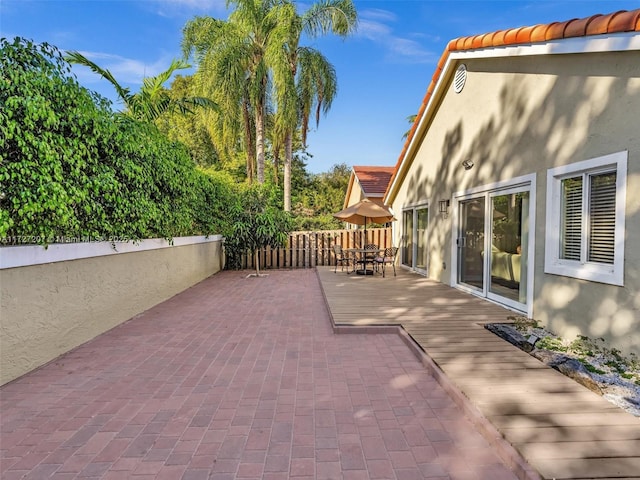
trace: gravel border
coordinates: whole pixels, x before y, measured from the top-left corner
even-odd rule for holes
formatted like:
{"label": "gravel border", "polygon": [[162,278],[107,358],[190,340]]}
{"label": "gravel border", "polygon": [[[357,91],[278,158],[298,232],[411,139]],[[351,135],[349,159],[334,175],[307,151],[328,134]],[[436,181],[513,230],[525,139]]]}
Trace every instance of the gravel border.
{"label": "gravel border", "polygon": [[[608,401],[634,416],[640,417],[640,384],[636,383],[631,379],[624,378],[617,370],[610,365],[612,357],[604,352],[597,351],[590,355],[540,348],[540,339],[550,339],[562,342],[560,338],[544,328],[532,326],[530,321],[518,325],[520,329],[513,323],[488,324],[484,327],[551,367],[557,370],[593,391],[599,394]],[[640,372],[631,372],[637,378],[640,382]]]}

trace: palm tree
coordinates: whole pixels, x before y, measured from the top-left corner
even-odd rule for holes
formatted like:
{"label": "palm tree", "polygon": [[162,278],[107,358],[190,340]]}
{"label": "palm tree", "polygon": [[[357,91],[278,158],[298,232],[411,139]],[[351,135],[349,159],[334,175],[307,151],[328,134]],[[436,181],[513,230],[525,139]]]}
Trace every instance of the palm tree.
{"label": "palm tree", "polygon": [[[407,122],[409,122],[412,127],[417,117],[417,114],[413,114],[407,117],[406,118]],[[411,129],[410,129],[403,134],[402,139],[405,140],[407,139],[411,131]]]}
{"label": "palm tree", "polygon": [[298,14],[294,3],[286,0],[280,19],[288,19],[287,35],[283,44],[284,57],[280,54],[267,58],[274,71],[274,84],[278,108],[277,117],[277,130],[284,146],[284,211],[291,211],[291,169],[293,153],[293,133],[300,125],[303,148],[306,144],[306,139],[311,112],[315,109],[316,124],[319,124],[320,112],[327,113],[337,92],[337,80],[335,70],[328,60],[318,51],[312,48],[300,46],[300,41],[303,34],[313,38],[323,34],[331,33],[344,37],[355,31],[357,24],[357,14],[352,0],[321,0],[314,4],[302,15]]}
{"label": "palm tree", "polygon": [[183,32],[182,49],[185,57],[195,57],[197,68],[194,78],[198,91],[212,97],[220,107],[219,114],[210,119],[213,124],[209,129],[223,155],[230,159],[238,148],[239,138],[246,154],[246,170],[249,183],[253,180],[255,157],[255,139],[253,121],[253,108],[250,101],[249,89],[249,78],[247,74],[250,52],[243,40],[243,35],[236,25],[209,17],[196,17],[185,25]]}
{"label": "palm tree", "polygon": [[95,73],[103,77],[113,85],[120,99],[126,107],[125,113],[139,120],[153,122],[166,112],[175,111],[182,113],[192,113],[192,107],[201,107],[218,108],[210,99],[200,97],[185,97],[176,99],[171,97],[164,85],[176,70],[190,68],[189,64],[182,60],[173,60],[168,69],[153,77],[147,77],[143,79],[143,85],[139,92],[132,94],[129,88],[121,86],[109,70],[102,68],[78,52],[74,51],[66,53],[65,59],[71,63],[87,66]]}
{"label": "palm tree", "polygon": [[[266,58],[276,58],[282,46],[288,23],[282,19],[284,3],[280,0],[228,0],[226,4],[235,6],[227,22],[207,17],[198,17],[188,22],[183,30],[182,48],[186,58],[194,54],[198,65],[197,75],[204,90],[213,92],[214,97],[220,102],[225,117],[221,120],[227,132],[227,139],[244,129],[244,142],[248,157],[255,146],[256,175],[259,183],[264,183],[265,145],[265,124],[266,112],[269,101],[270,75],[271,70]],[[249,178],[252,164],[247,158],[247,168]],[[250,126],[255,133],[249,131]]]}

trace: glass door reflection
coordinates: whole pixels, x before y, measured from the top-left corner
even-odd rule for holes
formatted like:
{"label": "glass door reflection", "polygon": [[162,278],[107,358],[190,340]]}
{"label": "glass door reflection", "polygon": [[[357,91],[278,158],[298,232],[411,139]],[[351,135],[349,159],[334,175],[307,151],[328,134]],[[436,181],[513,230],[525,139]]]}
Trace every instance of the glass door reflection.
{"label": "glass door reflection", "polygon": [[428,252],[427,248],[428,208],[426,207],[416,208],[416,235],[417,251],[415,261],[415,268],[425,272],[427,271],[427,264]]}
{"label": "glass door reflection", "polygon": [[413,235],[414,237],[413,226],[413,210],[407,210],[403,212],[403,230],[402,253],[402,264],[411,267],[413,266],[413,246],[414,242]]}
{"label": "glass door reflection", "polygon": [[485,197],[479,197],[459,202],[459,226],[457,244],[458,253],[457,257],[458,279],[459,283],[484,291],[485,211]]}
{"label": "glass door reflection", "polygon": [[527,253],[528,249],[529,225],[528,219],[529,205],[529,191],[497,195],[491,197],[491,241],[490,282],[489,291],[493,294],[524,304],[526,303]]}

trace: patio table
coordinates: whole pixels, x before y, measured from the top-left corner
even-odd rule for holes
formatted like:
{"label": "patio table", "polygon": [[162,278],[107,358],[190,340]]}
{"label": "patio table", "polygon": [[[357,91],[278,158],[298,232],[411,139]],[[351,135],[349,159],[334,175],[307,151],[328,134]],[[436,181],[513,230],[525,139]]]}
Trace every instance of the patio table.
{"label": "patio table", "polygon": [[[374,271],[367,269],[367,264],[371,263],[373,268],[375,258],[384,248],[373,249],[355,248],[349,248],[343,250],[347,252],[353,257],[354,261],[354,270],[348,273],[354,272],[359,275],[373,275]],[[360,263],[362,264],[362,269],[356,269],[356,265]]]}

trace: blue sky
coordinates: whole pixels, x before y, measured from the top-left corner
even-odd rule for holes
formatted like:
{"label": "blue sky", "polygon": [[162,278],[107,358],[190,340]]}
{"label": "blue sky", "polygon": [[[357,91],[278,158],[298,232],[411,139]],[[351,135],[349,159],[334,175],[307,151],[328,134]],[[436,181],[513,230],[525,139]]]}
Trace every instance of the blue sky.
{"label": "blue sky", "polygon": [[[559,21],[640,7],[640,1],[595,0],[525,1],[393,0],[389,1],[355,0],[360,19],[358,32],[346,40],[327,38],[308,40],[304,43],[320,49],[336,67],[339,89],[331,110],[310,133],[308,151],[312,156],[308,165],[309,172],[326,172],[332,165],[343,162],[349,165],[395,165],[403,145],[402,135],[411,127],[405,118],[418,110],[436,64],[448,42],[454,38],[527,25]],[[20,36],[54,45],[63,50],[78,50],[103,67],[109,69],[120,83],[137,90],[144,76],[152,76],[166,69],[173,58],[180,58],[181,30],[188,20],[198,15],[226,18],[225,0],[1,0],[0,5],[0,37]],[[74,67],[80,84],[113,100],[116,96],[110,85],[83,67]],[[301,12],[306,3],[299,2]]]}

